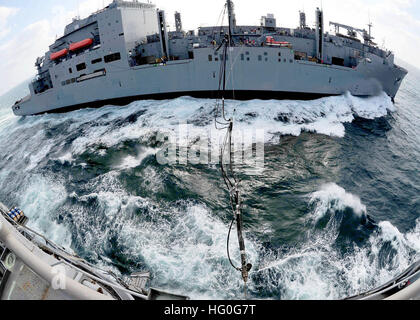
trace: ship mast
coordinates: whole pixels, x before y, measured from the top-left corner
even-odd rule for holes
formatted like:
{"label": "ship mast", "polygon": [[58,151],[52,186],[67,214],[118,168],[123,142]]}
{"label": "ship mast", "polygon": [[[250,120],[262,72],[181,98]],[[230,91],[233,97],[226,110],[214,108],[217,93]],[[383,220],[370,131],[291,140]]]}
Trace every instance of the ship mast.
{"label": "ship mast", "polygon": [[227,10],[228,8],[229,27],[229,35],[230,45],[234,44],[233,43],[232,36],[233,35],[235,34],[236,26],[236,18],[234,10],[234,4],[232,0],[227,0],[226,2]]}

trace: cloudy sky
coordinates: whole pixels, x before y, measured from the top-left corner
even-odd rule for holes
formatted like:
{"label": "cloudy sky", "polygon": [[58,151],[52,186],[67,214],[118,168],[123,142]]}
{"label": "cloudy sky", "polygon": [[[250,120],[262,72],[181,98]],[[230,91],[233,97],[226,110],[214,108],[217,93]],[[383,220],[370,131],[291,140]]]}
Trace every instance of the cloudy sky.
{"label": "cloudy sky", "polygon": [[[420,0],[304,0],[285,1],[273,0],[235,0],[237,18],[238,24],[259,24],[260,17],[269,13],[275,14],[279,25],[287,27],[295,27],[298,23],[298,10],[306,10],[308,24],[312,26],[314,22],[314,9],[322,5],[326,22],[333,21],[351,25],[364,29],[370,19],[374,23],[373,35],[380,46],[384,45],[395,52],[398,57],[415,66],[420,67]],[[37,57],[43,55],[56,37],[62,35],[65,25],[71,22],[72,18],[78,15],[82,18],[108,4],[112,0],[0,0],[0,95],[11,89],[35,74],[34,62]],[[173,13],[178,10],[182,13],[183,23],[186,30],[195,29],[200,26],[216,25],[225,1],[221,0],[152,0],[158,7],[167,11],[168,21],[172,29],[174,24]]]}

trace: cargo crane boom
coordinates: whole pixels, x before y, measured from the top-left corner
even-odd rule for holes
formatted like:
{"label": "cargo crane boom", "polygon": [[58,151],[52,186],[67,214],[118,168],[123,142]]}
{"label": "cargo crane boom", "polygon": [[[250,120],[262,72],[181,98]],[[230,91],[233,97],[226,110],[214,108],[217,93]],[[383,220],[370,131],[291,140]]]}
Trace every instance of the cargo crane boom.
{"label": "cargo crane boom", "polygon": [[369,24],[369,32],[365,29],[361,29],[346,25],[334,22],[330,22],[330,26],[334,26],[336,34],[339,34],[340,30],[340,28],[346,29],[348,33],[349,36],[356,38],[358,33],[362,36],[364,40],[366,45],[376,45],[373,41],[374,39],[371,34],[371,32],[372,24]]}

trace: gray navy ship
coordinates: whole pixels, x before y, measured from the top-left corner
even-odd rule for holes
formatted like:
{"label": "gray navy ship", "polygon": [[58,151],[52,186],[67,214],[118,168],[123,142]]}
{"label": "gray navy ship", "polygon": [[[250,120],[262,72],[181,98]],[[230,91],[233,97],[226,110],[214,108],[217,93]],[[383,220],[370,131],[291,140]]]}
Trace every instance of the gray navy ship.
{"label": "gray navy ship", "polygon": [[45,55],[36,60],[37,76],[29,85],[30,95],[15,103],[12,108],[15,115],[21,116],[55,112],[64,112],[85,107],[97,107],[105,105],[124,105],[138,99],[163,99],[184,96],[218,98],[221,67],[224,57],[220,49],[227,36],[231,43],[226,61],[229,72],[224,97],[239,99],[313,99],[325,96],[338,95],[348,92],[355,96],[370,96],[385,92],[394,100],[407,71],[394,63],[394,53],[377,47],[371,34],[371,24],[367,30],[330,21],[335,34],[326,33],[322,9],[316,9],[314,28],[307,26],[305,12],[299,12],[299,27],[294,29],[278,27],[273,14],[262,17],[260,26],[237,26],[233,1],[227,0],[225,7],[230,26],[201,27],[196,31],[184,31],[180,13],[175,13],[176,30],[168,31],[165,12],[156,8],[154,4],[129,1],[114,0],[110,5],[84,19],[75,18],[65,29],[64,35],[56,40]]}

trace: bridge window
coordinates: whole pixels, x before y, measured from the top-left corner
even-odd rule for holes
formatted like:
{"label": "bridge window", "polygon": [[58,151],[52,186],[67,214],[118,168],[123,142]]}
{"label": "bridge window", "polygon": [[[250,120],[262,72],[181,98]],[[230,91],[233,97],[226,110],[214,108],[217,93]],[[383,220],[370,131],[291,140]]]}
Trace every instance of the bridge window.
{"label": "bridge window", "polygon": [[105,63],[109,63],[115,61],[117,61],[121,59],[121,55],[118,51],[118,53],[111,54],[104,57],[104,59]]}
{"label": "bridge window", "polygon": [[209,54],[208,59],[210,62],[213,61],[213,57],[214,56],[210,55]]}
{"label": "bridge window", "polygon": [[76,67],[77,71],[81,71],[86,69],[86,64],[84,63],[80,63],[82,64],[78,64]]}
{"label": "bridge window", "polygon": [[69,73],[72,74],[72,68],[69,68]]}
{"label": "bridge window", "polygon": [[99,58],[91,61],[92,64],[96,64],[102,62],[102,58]]}

